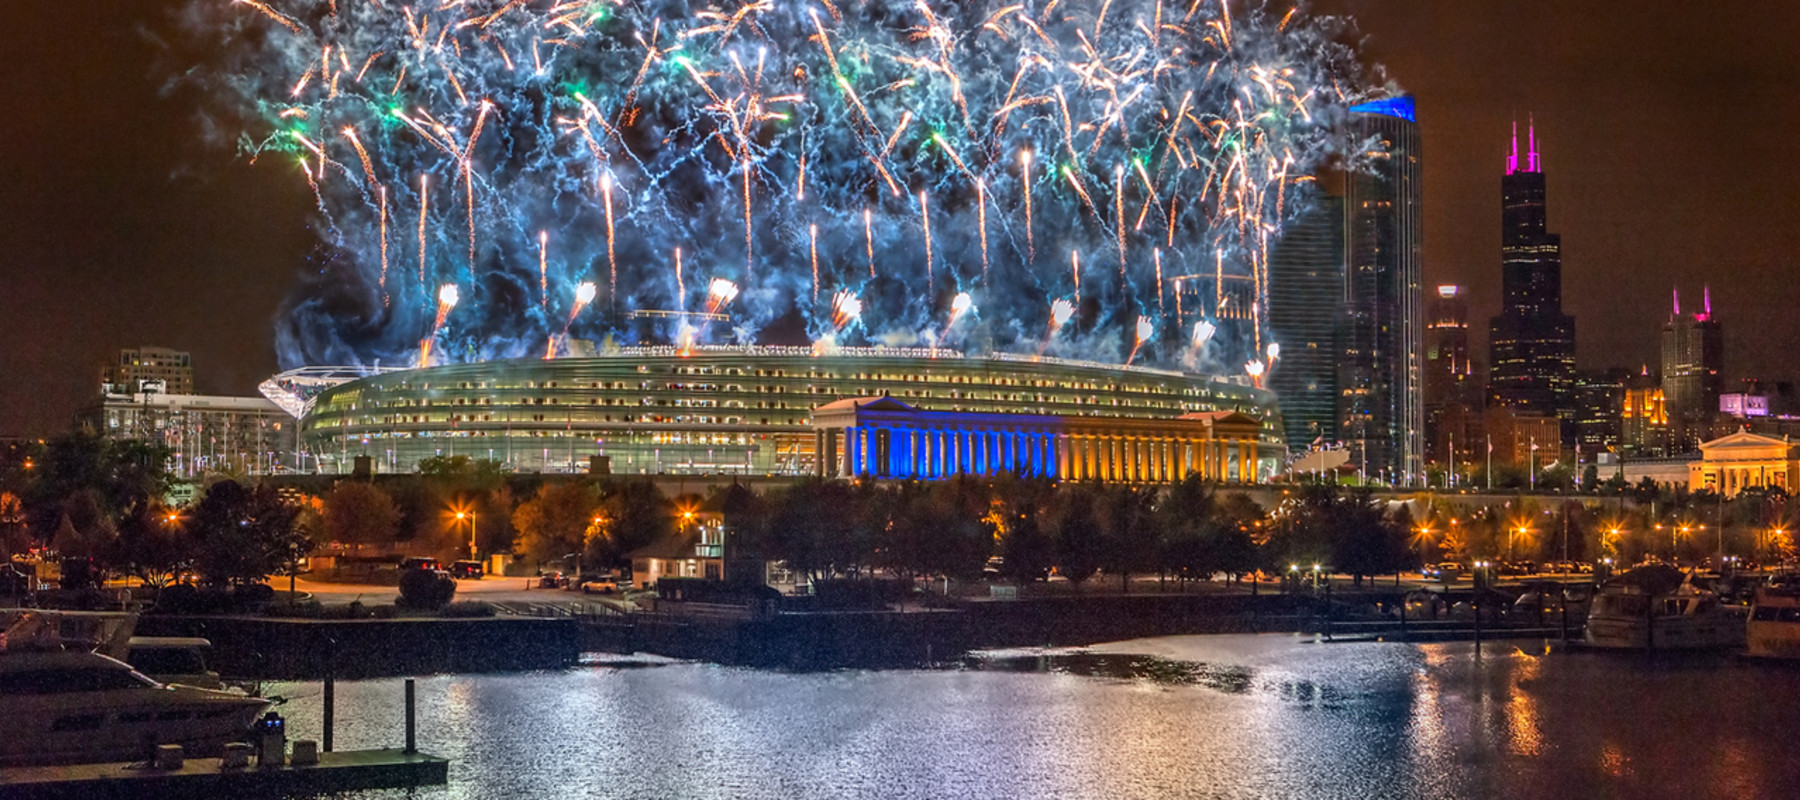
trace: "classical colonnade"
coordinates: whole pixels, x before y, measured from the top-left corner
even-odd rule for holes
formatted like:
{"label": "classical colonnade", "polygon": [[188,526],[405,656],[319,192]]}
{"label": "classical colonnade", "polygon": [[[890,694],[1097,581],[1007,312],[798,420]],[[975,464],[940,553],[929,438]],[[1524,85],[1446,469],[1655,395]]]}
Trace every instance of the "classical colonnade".
{"label": "classical colonnade", "polygon": [[1229,438],[1094,431],[1067,432],[1028,427],[947,427],[867,424],[817,430],[815,446],[820,474],[827,477],[940,478],[952,475],[1010,473],[1058,479],[1148,483],[1181,481],[1191,474],[1221,482],[1255,482],[1258,441],[1250,436]]}

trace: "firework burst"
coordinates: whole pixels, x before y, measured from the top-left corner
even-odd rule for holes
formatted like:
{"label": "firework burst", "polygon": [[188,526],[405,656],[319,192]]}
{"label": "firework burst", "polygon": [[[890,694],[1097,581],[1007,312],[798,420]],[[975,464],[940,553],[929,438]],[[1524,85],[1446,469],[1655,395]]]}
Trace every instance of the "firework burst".
{"label": "firework burst", "polygon": [[[1331,20],[1229,0],[1124,5],[1105,0],[924,0],[719,4],[664,0],[587,4],[545,0],[474,0],[418,5],[310,0],[195,0],[194,15],[218,62],[195,74],[242,123],[249,152],[291,154],[328,224],[316,226],[384,303],[380,334],[347,344],[340,331],[369,314],[301,294],[281,321],[284,366],[392,359],[433,314],[432,285],[455,279],[477,311],[455,331],[475,358],[518,356],[521,342],[542,341],[564,326],[548,299],[585,282],[606,282],[606,312],[577,320],[578,334],[614,333],[626,341],[680,341],[687,333],[676,315],[634,315],[635,310],[682,310],[682,282],[663,265],[678,246],[705,271],[745,290],[731,329],[754,334],[779,317],[798,315],[816,338],[844,327],[835,308],[808,301],[818,293],[851,291],[865,303],[858,329],[872,340],[930,339],[945,300],[933,288],[983,286],[982,340],[999,349],[1030,349],[1047,311],[1034,297],[1082,295],[1085,334],[1058,344],[1072,355],[1119,359],[1139,315],[1161,308],[1163,279],[1223,272],[1265,289],[1268,248],[1306,195],[1308,177],[1333,152],[1332,115],[1370,96],[1367,75]],[[416,237],[387,238],[387,204],[417,214]],[[387,250],[417,265],[417,281],[383,280]],[[1080,252],[1109,274],[1078,289]],[[1035,262],[1039,245],[1072,254],[1068,268]],[[1259,358],[1264,330],[1230,344]],[[1153,318],[1177,331],[1196,318],[1179,311]],[[708,292],[709,315],[731,303]]]}

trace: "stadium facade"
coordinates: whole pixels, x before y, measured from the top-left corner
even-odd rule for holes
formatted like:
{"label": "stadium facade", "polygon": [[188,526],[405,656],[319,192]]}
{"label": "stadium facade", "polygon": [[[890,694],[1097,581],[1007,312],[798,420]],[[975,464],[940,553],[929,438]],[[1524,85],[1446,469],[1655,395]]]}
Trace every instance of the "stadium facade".
{"label": "stadium facade", "polygon": [[375,472],[411,472],[425,457],[461,455],[495,460],[518,472],[586,472],[600,455],[614,474],[808,475],[822,471],[811,415],[816,408],[843,398],[892,397],[926,411],[1177,421],[1184,413],[1240,412],[1258,420],[1252,480],[1275,473],[1285,456],[1283,425],[1273,393],[1238,380],[1152,369],[1003,354],[972,356],[948,350],[869,348],[702,347],[617,348],[591,357],[480,362],[358,375],[354,370],[306,371],[307,380],[270,379],[263,389],[301,419],[301,442],[312,470],[349,473],[357,456],[367,456]]}

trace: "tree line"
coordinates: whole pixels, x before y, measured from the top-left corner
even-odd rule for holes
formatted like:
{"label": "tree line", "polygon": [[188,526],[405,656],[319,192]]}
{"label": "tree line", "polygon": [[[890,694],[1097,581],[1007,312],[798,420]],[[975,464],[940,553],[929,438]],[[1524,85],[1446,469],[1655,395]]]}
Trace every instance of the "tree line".
{"label": "tree line", "polygon": [[167,451],[152,443],[111,441],[77,433],[28,448],[0,451],[0,531],[11,554],[36,544],[90,562],[99,570],[162,583],[189,571],[208,584],[252,583],[288,571],[309,552],[429,555],[445,559],[468,557],[471,537],[479,554],[508,553],[539,563],[560,562],[592,571],[627,565],[629,553],[679,530],[685,514],[717,515],[727,533],[728,557],[773,561],[808,579],[869,576],[978,578],[985,574],[1024,584],[1057,576],[1079,585],[1101,575],[1127,584],[1132,576],[1156,575],[1180,581],[1287,571],[1289,565],[1325,565],[1360,578],[1415,567],[1422,551],[1410,539],[1415,524],[1405,504],[1389,503],[1366,490],[1314,485],[1290,487],[1276,505],[1265,509],[1248,496],[1198,479],[1161,487],[1098,483],[1064,483],[1006,476],[919,482],[801,480],[760,494],[735,484],[706,496],[667,497],[652,481],[634,478],[507,474],[497,463],[462,456],[427,459],[413,475],[300,483],[280,491],[268,484],[215,475],[184,507],[168,507]]}

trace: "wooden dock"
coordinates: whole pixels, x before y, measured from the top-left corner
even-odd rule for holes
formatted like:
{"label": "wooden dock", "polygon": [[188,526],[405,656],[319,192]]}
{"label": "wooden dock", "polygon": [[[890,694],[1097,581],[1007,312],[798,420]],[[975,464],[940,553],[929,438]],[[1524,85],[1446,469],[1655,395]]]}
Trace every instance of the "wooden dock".
{"label": "wooden dock", "polygon": [[0,800],[37,800],[133,798],[283,797],[376,788],[404,788],[447,785],[449,760],[429,755],[389,749],[320,753],[317,765],[222,769],[218,758],[191,758],[178,770],[157,770],[142,762],[5,768],[0,770]]}

